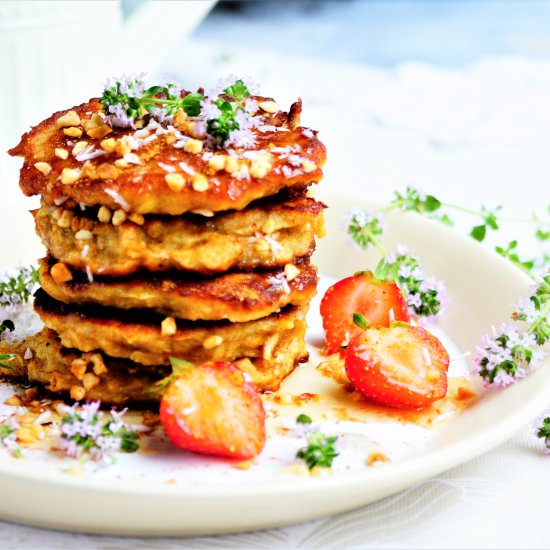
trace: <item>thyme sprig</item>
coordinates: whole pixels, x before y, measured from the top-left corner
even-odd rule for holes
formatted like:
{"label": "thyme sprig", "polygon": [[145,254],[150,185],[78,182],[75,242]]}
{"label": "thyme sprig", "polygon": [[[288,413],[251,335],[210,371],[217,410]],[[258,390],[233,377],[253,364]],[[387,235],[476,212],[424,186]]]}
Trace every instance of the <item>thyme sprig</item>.
{"label": "thyme sprig", "polygon": [[[395,209],[414,212],[424,215],[429,218],[438,220],[448,225],[453,225],[454,222],[445,210],[453,210],[480,219],[469,231],[470,236],[479,242],[483,242],[490,232],[497,232],[500,228],[502,223],[528,223],[534,225],[534,238],[541,243],[550,241],[550,204],[545,210],[548,219],[543,219],[535,213],[528,219],[506,217],[502,215],[503,205],[497,205],[491,208],[482,206],[479,211],[443,201],[431,194],[423,194],[416,188],[408,186],[404,192],[394,191],[394,199],[382,211],[388,212]],[[550,254],[543,254],[539,259],[522,259],[518,252],[518,242],[514,240],[503,246],[495,246],[495,252],[507,259],[517,267],[533,277],[536,269],[547,269],[550,265]]]}
{"label": "thyme sprig", "polygon": [[550,274],[543,278],[533,291],[529,299],[520,301],[512,315],[512,323],[505,324],[497,329],[493,329],[493,334],[483,336],[473,360],[475,370],[484,380],[486,384],[505,387],[523,378],[539,367],[546,355],[542,348],[550,339]]}
{"label": "thyme sprig", "polygon": [[177,111],[182,110],[189,116],[198,116],[200,112],[200,102],[204,100],[204,96],[199,93],[192,93],[182,96],[178,86],[172,83],[163,86],[155,85],[146,89],[142,79],[144,75],[119,78],[109,81],[104,88],[100,101],[107,115],[107,120],[112,126],[123,127],[133,127],[136,120],[141,119],[144,113],[155,115],[160,118],[168,117],[174,115]]}
{"label": "thyme sprig", "polygon": [[61,409],[64,413],[60,425],[60,447],[69,456],[84,461],[88,459],[106,464],[116,462],[116,452],[131,453],[136,452],[139,448],[139,435],[121,420],[127,409],[119,412],[112,410],[109,418],[103,420],[103,414],[99,409],[100,402],[94,402],[80,406],[76,404],[71,407],[65,406]]}
{"label": "thyme sprig", "polygon": [[[445,288],[442,282],[432,277],[426,278],[417,257],[409,252],[404,246],[399,246],[396,255],[389,255],[381,243],[379,238],[383,233],[383,222],[381,214],[373,210],[361,211],[357,210],[347,215],[346,222],[347,232],[354,245],[366,250],[372,245],[379,251],[382,257],[375,270],[375,275],[377,279],[396,283],[400,288],[409,308],[409,312],[425,323],[433,320],[443,312],[447,302]],[[419,198],[415,196],[403,198],[419,208],[425,208],[419,204]],[[363,319],[354,316],[354,322],[359,326],[363,323]]]}
{"label": "thyme sprig", "polygon": [[172,83],[162,86],[156,85],[146,88],[143,79],[144,75],[137,76],[125,76],[106,82],[100,101],[106,114],[106,120],[112,127],[129,128],[134,127],[137,120],[148,114],[161,123],[172,118],[178,111],[183,111],[188,116],[194,118],[196,133],[208,133],[214,146],[228,144],[247,148],[256,142],[250,130],[255,124],[254,117],[250,116],[256,105],[249,99],[251,95],[250,87],[241,79],[233,77],[220,84],[207,96],[199,92],[189,93],[183,92],[177,85]]}

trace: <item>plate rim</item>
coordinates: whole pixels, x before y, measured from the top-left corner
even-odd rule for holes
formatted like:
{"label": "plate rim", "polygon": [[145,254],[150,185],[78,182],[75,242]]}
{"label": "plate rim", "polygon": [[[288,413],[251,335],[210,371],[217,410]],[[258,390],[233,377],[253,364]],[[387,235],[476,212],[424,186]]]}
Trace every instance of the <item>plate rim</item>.
{"label": "plate rim", "polygon": [[[445,444],[440,448],[429,448],[401,461],[382,465],[376,468],[367,468],[363,471],[341,472],[325,477],[277,476],[276,480],[261,480],[256,484],[240,484],[232,482],[227,484],[166,485],[159,481],[154,482],[122,480],[95,480],[93,474],[85,477],[70,475],[65,472],[40,469],[25,471],[25,461],[0,462],[0,483],[7,478],[23,483],[38,483],[53,489],[57,487],[76,492],[85,491],[100,493],[105,496],[154,497],[172,500],[191,498],[258,497],[266,498],[283,494],[289,496],[306,493],[313,496],[335,488],[341,489],[364,487],[368,490],[369,484],[383,485],[393,478],[406,476],[413,481],[409,486],[478,457],[493,449],[513,436],[547,406],[550,386],[550,361],[548,357],[539,370],[517,384],[518,387],[530,383],[534,388],[531,392],[531,398],[524,401],[521,406],[513,408],[505,416],[499,417],[489,429],[463,437],[457,441]],[[451,235],[467,247],[490,255],[492,261],[499,263],[501,268],[507,270],[527,288],[532,282],[529,277],[493,251],[470,238],[435,221],[411,212],[399,212],[399,216],[407,216],[415,223],[437,226],[437,230]],[[359,205],[374,206],[374,202],[349,193],[322,192],[315,195],[320,200],[360,201]],[[512,387],[505,391],[515,391]]]}

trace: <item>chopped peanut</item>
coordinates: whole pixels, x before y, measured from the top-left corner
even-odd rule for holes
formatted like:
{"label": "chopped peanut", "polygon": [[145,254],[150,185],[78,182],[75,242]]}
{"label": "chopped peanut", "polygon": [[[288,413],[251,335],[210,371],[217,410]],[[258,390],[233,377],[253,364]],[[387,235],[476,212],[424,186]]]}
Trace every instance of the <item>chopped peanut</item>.
{"label": "chopped peanut", "polygon": [[161,326],[161,335],[164,336],[171,336],[177,333],[177,328],[175,320],[173,317],[167,317],[162,321]]}
{"label": "chopped peanut", "polygon": [[97,126],[99,127],[92,128],[86,131],[87,135],[91,137],[91,138],[98,139],[105,137],[107,135],[112,132],[112,130],[110,126],[106,124],[101,125],[103,126]]}
{"label": "chopped peanut", "polygon": [[78,141],[74,146],[72,150],[72,156],[76,156],[81,152],[88,146],[88,142],[86,141]]}
{"label": "chopped peanut", "polygon": [[82,168],[81,173],[81,177],[87,177],[91,179],[97,179],[96,170],[95,166],[91,163],[90,162],[86,162]]}
{"label": "chopped peanut", "polygon": [[132,213],[128,218],[129,220],[137,225],[142,225],[145,223],[145,219],[143,215],[136,213]]}
{"label": "chopped peanut", "polygon": [[110,153],[114,151],[116,147],[116,140],[113,138],[106,138],[108,139],[103,139],[100,143],[101,148]]}
{"label": "chopped peanut", "polygon": [[180,174],[165,174],[165,180],[168,186],[172,191],[176,192],[180,191],[185,185],[185,178]]}
{"label": "chopped peanut", "polygon": [[316,164],[310,161],[305,161],[303,162],[302,163],[302,168],[304,172],[309,173],[315,171],[317,167]]}
{"label": "chopped peanut", "polygon": [[58,118],[56,122],[58,127],[68,127],[77,126],[81,124],[80,116],[74,110],[70,110],[59,118]]}
{"label": "chopped peanut", "polygon": [[40,172],[45,176],[49,175],[52,169],[51,165],[47,162],[36,162],[34,165],[36,169]]}
{"label": "chopped peanut", "polygon": [[187,119],[187,114],[182,110],[178,110],[174,116],[173,120],[174,126],[180,130],[182,130],[182,126],[183,124]]}
{"label": "chopped peanut", "polygon": [[93,373],[89,372],[85,373],[87,374],[84,374],[82,382],[85,390],[87,391],[98,385],[100,382],[100,378]]}
{"label": "chopped peanut", "polygon": [[96,174],[99,179],[113,179],[115,178],[120,174],[116,167],[112,164],[108,163],[103,163],[96,168]]}
{"label": "chopped peanut", "polygon": [[74,127],[70,127],[68,128],[64,128],[63,131],[64,134],[70,137],[81,137],[83,132],[80,128]]}
{"label": "chopped peanut", "polygon": [[81,382],[86,372],[87,365],[85,359],[79,358],[72,361],[70,369],[72,374]]}
{"label": "chopped peanut", "polygon": [[72,211],[68,210],[63,210],[63,211],[57,222],[57,225],[61,228],[66,229],[70,227],[71,225],[72,218],[74,217],[74,213]]}
{"label": "chopped peanut", "polygon": [[271,114],[275,113],[279,110],[278,105],[275,101],[271,101],[267,100],[269,101],[265,101],[258,103],[258,107],[263,110],[263,111]]}
{"label": "chopped peanut", "polygon": [[75,238],[78,240],[89,240],[93,238],[93,234],[88,230],[83,229],[78,231],[75,234]]}
{"label": "chopped peanut", "polygon": [[83,125],[88,136],[96,139],[100,139],[112,132],[112,128],[108,125],[104,123],[103,119],[98,113],[94,113],[90,120],[86,120],[82,122],[82,126]]}
{"label": "chopped peanut", "polygon": [[223,343],[223,339],[221,336],[217,335],[213,335],[208,337],[203,341],[203,347],[206,349],[211,349],[218,346]]}
{"label": "chopped peanut", "polygon": [[98,220],[102,223],[108,223],[112,220],[111,219],[112,214],[110,209],[109,208],[105,206],[101,206],[98,212]]}
{"label": "chopped peanut", "polygon": [[126,221],[127,217],[126,212],[122,209],[117,209],[113,214],[111,222],[113,226],[119,226],[123,224]]}
{"label": "chopped peanut", "polygon": [[81,386],[73,385],[70,389],[70,394],[71,398],[77,401],[78,401],[82,400],[85,396],[86,394],[86,390]]}
{"label": "chopped peanut", "polygon": [[52,278],[57,284],[61,284],[70,281],[73,277],[71,272],[65,264],[61,262],[57,262],[59,263],[54,264],[50,270],[50,274]]}
{"label": "chopped peanut", "polygon": [[286,264],[284,267],[285,276],[287,280],[287,281],[291,281],[297,277],[299,275],[300,271],[295,265],[291,264]]}
{"label": "chopped peanut", "polygon": [[272,167],[271,163],[263,159],[257,159],[252,162],[249,172],[251,176],[257,179],[260,179],[266,176],[269,171],[271,171]]}
{"label": "chopped peanut", "polygon": [[192,186],[195,191],[202,192],[206,191],[209,187],[209,184],[207,179],[204,175],[197,173],[193,175],[192,180]]}
{"label": "chopped peanut", "polygon": [[132,148],[130,142],[130,140],[125,137],[123,137],[116,142],[115,150],[118,155],[123,156],[131,152]]}
{"label": "chopped peanut", "polygon": [[235,157],[228,155],[225,158],[225,165],[224,167],[226,172],[231,173],[236,172],[239,168],[239,163],[238,161]]}
{"label": "chopped peanut", "polygon": [[215,172],[222,170],[225,167],[226,157],[225,155],[215,154],[209,159],[208,164],[209,169]]}
{"label": "chopped peanut", "polygon": [[75,183],[80,177],[81,173],[79,169],[63,168],[61,175],[61,183],[66,185]]}
{"label": "chopped peanut", "polygon": [[55,148],[54,152],[57,157],[62,159],[65,160],[68,158],[69,154],[69,153],[66,149],[62,148]]}
{"label": "chopped peanut", "polygon": [[189,139],[185,144],[183,148],[185,152],[188,152],[193,154],[197,154],[201,152],[203,148],[203,142],[199,140],[195,139]]}

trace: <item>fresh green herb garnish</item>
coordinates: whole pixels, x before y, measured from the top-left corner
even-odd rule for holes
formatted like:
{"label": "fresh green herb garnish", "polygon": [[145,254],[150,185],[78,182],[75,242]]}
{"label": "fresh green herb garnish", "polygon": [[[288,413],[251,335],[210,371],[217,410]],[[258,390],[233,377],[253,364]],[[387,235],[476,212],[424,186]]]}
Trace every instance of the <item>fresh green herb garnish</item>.
{"label": "fresh green herb garnish", "polygon": [[61,434],[60,447],[69,456],[83,460],[90,459],[106,464],[112,463],[116,460],[115,456],[116,452],[133,453],[139,449],[139,435],[121,420],[126,411],[117,412],[112,410],[108,419],[103,420],[103,414],[99,409],[100,402],[94,402],[80,406],[76,404],[71,407],[64,406],[63,410],[65,414],[61,420],[60,429]]}
{"label": "fresh green herb garnish", "polygon": [[369,323],[364,315],[356,311],[353,315],[353,323],[359,328],[365,330],[369,328]]}
{"label": "fresh green herb garnish", "polygon": [[141,76],[119,79],[109,82],[105,87],[100,101],[112,125],[122,127],[131,127],[137,119],[142,118],[143,111],[164,116],[171,116],[182,109],[188,116],[198,116],[200,112],[200,103],[205,99],[203,95],[198,93],[192,93],[181,97],[180,89],[174,84],[163,86],[154,85],[146,89]]}
{"label": "fresh green herb garnish", "polygon": [[310,424],[313,422],[312,421],[311,417],[305,414],[299,414],[296,419],[296,422],[302,424]]}
{"label": "fresh green herb garnish", "polygon": [[544,415],[540,418],[539,418],[535,424],[535,432],[538,438],[542,439],[545,445],[545,454],[550,454],[550,415]]}
{"label": "fresh green herb garnish", "polygon": [[314,433],[309,437],[307,446],[298,451],[296,457],[303,460],[310,470],[317,466],[320,467],[331,467],[334,459],[339,455],[334,446],[338,438],[337,436],[326,436],[321,433]]}

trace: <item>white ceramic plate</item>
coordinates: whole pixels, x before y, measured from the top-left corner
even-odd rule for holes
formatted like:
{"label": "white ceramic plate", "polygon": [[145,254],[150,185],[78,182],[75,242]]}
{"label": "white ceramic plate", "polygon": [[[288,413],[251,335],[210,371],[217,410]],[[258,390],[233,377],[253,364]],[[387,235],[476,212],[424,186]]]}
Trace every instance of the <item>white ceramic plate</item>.
{"label": "white ceramic plate", "polygon": [[[347,451],[342,453],[332,475],[320,477],[298,476],[280,472],[282,464],[291,460],[301,443],[300,438],[273,436],[262,456],[249,470],[237,470],[220,461],[180,453],[161,443],[158,451],[122,457],[116,467],[76,475],[69,473],[67,460],[54,459],[39,452],[28,452],[23,460],[13,459],[4,452],[0,453],[0,485],[6,498],[0,499],[0,518],[46,527],[106,534],[159,535],[209,534],[274,527],[343,512],[390,495],[484,453],[508,439],[545,407],[550,386],[550,371],[548,364],[529,378],[501,393],[479,391],[480,400],[450,421],[431,431],[410,424],[375,420],[366,424],[325,420],[321,428],[347,433]],[[441,225],[411,214],[389,214],[383,243],[391,250],[402,242],[420,256],[425,271],[445,280],[452,301],[437,330],[450,347],[455,375],[464,367],[463,353],[473,350],[482,334],[508,317],[517,298],[528,293],[529,280],[506,261]],[[326,282],[375,265],[377,257],[351,248],[341,227],[342,215],[362,201],[335,195],[321,198],[331,206],[327,212],[327,233],[314,257]],[[317,304],[312,305],[310,341],[312,358],[309,366],[299,368],[283,386],[281,393],[318,392],[337,393],[336,385],[313,370],[318,360],[316,345],[319,341]],[[391,456],[392,462],[371,468],[364,465],[365,453],[371,448],[380,448]],[[278,406],[280,418],[296,415],[292,406]],[[319,404],[301,406],[300,412],[318,414]]]}

